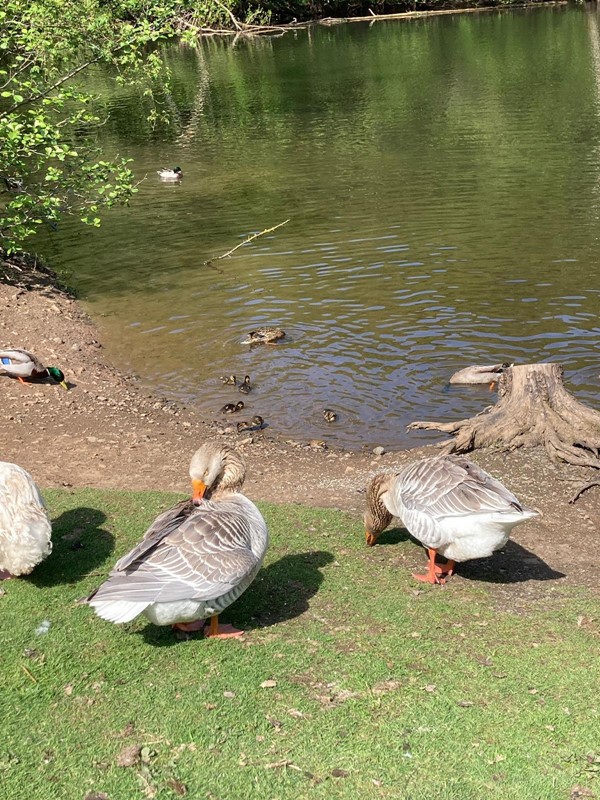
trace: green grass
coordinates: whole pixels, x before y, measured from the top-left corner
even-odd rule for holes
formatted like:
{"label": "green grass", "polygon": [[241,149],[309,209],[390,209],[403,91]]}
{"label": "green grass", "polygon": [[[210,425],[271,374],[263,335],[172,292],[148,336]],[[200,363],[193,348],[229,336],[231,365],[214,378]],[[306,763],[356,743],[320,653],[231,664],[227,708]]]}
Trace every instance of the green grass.
{"label": "green grass", "polygon": [[[522,612],[530,594],[527,583],[514,583],[500,592],[490,583],[456,580],[445,588],[420,586],[410,578],[410,565],[425,561],[423,553],[398,530],[385,534],[377,548],[365,549],[361,522],[344,514],[295,506],[261,506],[273,536],[267,561],[257,580],[222,618],[248,630],[246,641],[176,640],[170,630],[156,628],[143,619],[121,627],[107,623],[74,602],[100,583],[118,556],[127,551],[157,512],[174,502],[174,495],[77,490],[45,492],[54,521],[55,552],[27,579],[6,581],[0,603],[2,669],[0,771],[2,800],[81,798],[103,791],[110,800],[187,797],[226,800],[300,798],[521,799],[569,798],[576,785],[600,794],[595,778],[600,766],[600,669],[598,657],[599,602],[587,589],[544,591]],[[116,764],[119,754],[129,745],[142,747],[141,760],[129,767]],[[519,614],[506,608],[507,596],[516,598]],[[52,623],[47,633],[35,635],[43,620]],[[276,686],[261,688],[264,680],[275,680]]]}

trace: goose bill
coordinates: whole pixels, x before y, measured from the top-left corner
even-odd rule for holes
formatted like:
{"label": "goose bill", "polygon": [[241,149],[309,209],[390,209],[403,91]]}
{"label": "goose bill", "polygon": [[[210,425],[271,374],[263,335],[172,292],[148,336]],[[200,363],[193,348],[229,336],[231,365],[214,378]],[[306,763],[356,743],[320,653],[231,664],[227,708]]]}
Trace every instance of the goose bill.
{"label": "goose bill", "polygon": [[193,492],[192,499],[195,504],[199,505],[202,500],[207,488],[206,484],[200,480],[193,480],[192,483],[193,488]]}
{"label": "goose bill", "polygon": [[370,532],[366,530],[366,544],[369,546],[374,546],[376,542],[378,537]]}

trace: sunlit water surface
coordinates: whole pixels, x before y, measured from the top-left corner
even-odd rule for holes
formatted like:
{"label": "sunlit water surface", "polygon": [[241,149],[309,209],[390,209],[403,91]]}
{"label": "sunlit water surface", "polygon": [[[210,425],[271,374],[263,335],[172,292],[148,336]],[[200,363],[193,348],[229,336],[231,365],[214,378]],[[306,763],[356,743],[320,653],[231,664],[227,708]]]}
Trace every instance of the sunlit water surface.
{"label": "sunlit water surface", "polygon": [[[97,135],[107,149],[134,157],[135,174],[144,180],[130,209],[113,212],[99,231],[68,223],[41,245],[54,261],[71,272],[71,280],[101,324],[112,360],[140,375],[147,386],[218,418],[220,405],[242,397],[218,379],[223,374],[250,375],[255,389],[246,399],[248,414],[262,414],[272,430],[294,438],[317,437],[353,449],[366,445],[405,446],[431,440],[432,433],[405,433],[405,425],[415,419],[454,419],[477,413],[493,400],[485,387],[448,387],[448,376],[465,365],[500,362],[561,361],[571,390],[584,402],[598,406],[600,277],[600,37],[597,16],[581,9],[552,8],[523,12],[458,15],[412,21],[320,27],[248,42],[206,41],[196,49],[174,45],[164,52],[173,74],[172,92],[162,98],[172,124],[151,131],[139,96],[112,88],[108,76],[96,72],[90,80],[111,114]],[[246,332],[263,325],[280,325],[288,335],[278,346],[249,348],[240,343]],[[234,247],[247,236],[290,218],[289,223],[208,267],[203,262]],[[185,178],[178,184],[162,184],[154,172],[160,165],[182,165]],[[327,425],[320,412],[327,406],[339,412],[339,421]]]}

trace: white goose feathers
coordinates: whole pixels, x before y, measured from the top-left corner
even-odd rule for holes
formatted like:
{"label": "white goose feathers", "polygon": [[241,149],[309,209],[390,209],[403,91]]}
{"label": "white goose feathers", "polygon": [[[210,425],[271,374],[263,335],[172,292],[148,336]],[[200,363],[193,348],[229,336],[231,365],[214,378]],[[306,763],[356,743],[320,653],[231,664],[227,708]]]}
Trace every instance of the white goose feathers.
{"label": "white goose feathers", "polygon": [[[154,624],[180,627],[208,616],[214,617],[238,598],[253,580],[261,566],[268,544],[267,527],[258,509],[240,491],[245,475],[245,462],[233,448],[209,442],[199,449],[192,460],[190,471],[195,491],[194,500],[185,500],[158,516],[139,544],[118,561],[108,578],[86,601],[103,618],[118,623],[128,622],[143,612]],[[217,626],[212,624],[211,633],[218,635]],[[205,491],[212,499],[203,499]]]}
{"label": "white goose feathers", "polygon": [[505,544],[513,527],[537,515],[537,511],[525,507],[504,485],[467,458],[460,456],[439,456],[412,463],[396,474],[380,474],[374,477],[367,490],[367,509],[365,515],[367,543],[372,545],[394,516],[399,517],[411,534],[430,550],[430,572],[434,571],[435,552],[452,561],[461,561],[488,556]]}
{"label": "white goose feathers", "polygon": [[33,479],[29,473],[16,464],[0,461],[0,572],[15,576],[27,574],[38,564],[52,552],[51,527],[42,497]]}

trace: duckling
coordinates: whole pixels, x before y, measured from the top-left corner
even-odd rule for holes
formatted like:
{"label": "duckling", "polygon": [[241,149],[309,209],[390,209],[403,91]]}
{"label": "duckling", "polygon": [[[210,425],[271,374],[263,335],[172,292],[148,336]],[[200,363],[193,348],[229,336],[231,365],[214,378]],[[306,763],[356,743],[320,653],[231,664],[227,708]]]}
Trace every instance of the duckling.
{"label": "duckling", "polygon": [[327,408],[323,410],[322,415],[326,422],[331,423],[335,422],[337,420],[338,416],[334,410]]}
{"label": "duckling", "polygon": [[237,424],[237,431],[240,432],[261,430],[264,425],[264,419],[259,415],[255,415],[250,422],[246,421],[242,421]]}
{"label": "duckling", "polygon": [[41,363],[37,357],[28,351],[20,349],[0,349],[0,375],[5,374],[11,377],[16,378],[22,383],[26,383],[26,379],[39,379],[47,376],[51,378],[62,386],[66,391],[69,388],[62,371],[56,367],[46,367]]}
{"label": "duckling", "polygon": [[156,172],[162,180],[179,180],[183,177],[183,173],[180,167],[178,166],[173,169],[169,168],[162,168]]}
{"label": "duckling", "polygon": [[241,411],[244,407],[243,401],[239,401],[239,402],[235,404],[231,403],[225,405],[220,409],[221,413],[228,414],[235,413]]}
{"label": "duckling", "polygon": [[229,376],[221,376],[220,379],[224,385],[233,385],[235,386],[237,382],[236,377],[235,375],[231,375]]}
{"label": "duckling", "polygon": [[251,390],[252,388],[250,384],[250,376],[246,375],[244,378],[243,382],[239,387],[239,391],[244,394],[248,394]]}
{"label": "duckling", "polygon": [[275,327],[263,327],[250,332],[245,340],[242,341],[242,344],[249,344],[272,343],[281,339],[286,335],[284,331]]}

